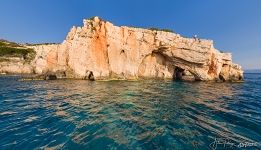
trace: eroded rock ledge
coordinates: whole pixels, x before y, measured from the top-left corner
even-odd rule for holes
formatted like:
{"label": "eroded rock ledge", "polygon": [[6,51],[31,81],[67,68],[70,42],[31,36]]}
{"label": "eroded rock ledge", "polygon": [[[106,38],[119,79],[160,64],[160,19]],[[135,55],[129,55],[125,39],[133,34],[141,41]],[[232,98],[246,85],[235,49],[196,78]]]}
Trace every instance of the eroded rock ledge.
{"label": "eroded rock ledge", "polygon": [[206,81],[210,80],[225,81],[238,81],[243,80],[243,71],[239,65],[232,63],[232,57],[230,53],[222,53],[213,47],[213,41],[200,39],[185,38],[175,33],[145,29],[122,26],[123,27],[114,26],[111,22],[104,21],[97,17],[92,19],[83,21],[84,27],[73,27],[62,44],[28,46],[36,50],[36,56],[31,64],[33,68],[32,72],[39,74],[45,74],[49,72],[56,73],[64,72],[64,77],[69,78],[77,78],[86,79],[90,78],[90,73],[95,80],[107,79],[131,79],[154,78],[170,79],[195,80]]}

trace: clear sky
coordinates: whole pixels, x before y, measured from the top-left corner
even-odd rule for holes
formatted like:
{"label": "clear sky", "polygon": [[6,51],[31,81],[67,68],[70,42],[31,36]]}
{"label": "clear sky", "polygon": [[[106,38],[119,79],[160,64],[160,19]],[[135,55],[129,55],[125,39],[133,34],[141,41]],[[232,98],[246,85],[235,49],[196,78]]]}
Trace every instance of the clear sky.
{"label": "clear sky", "polygon": [[93,16],[99,16],[104,19],[110,21],[116,25],[127,25],[141,27],[148,27],[169,28],[186,37],[191,37],[196,34],[201,38],[212,39],[215,41],[215,47],[226,52],[232,52],[234,61],[242,65],[244,69],[261,69],[261,0],[1,0],[0,7],[0,38],[24,43],[62,42],[73,25],[81,26],[83,18],[89,18]]}

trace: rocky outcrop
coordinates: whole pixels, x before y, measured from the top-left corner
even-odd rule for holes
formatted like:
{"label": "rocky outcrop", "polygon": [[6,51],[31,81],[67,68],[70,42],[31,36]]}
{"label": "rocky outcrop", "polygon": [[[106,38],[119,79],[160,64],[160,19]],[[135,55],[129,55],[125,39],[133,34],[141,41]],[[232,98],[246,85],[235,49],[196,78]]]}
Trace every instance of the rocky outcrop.
{"label": "rocky outcrop", "polygon": [[17,74],[29,74],[33,73],[33,66],[31,65],[22,58],[18,57],[7,57],[9,58],[4,57],[0,57],[0,73],[4,73]]}
{"label": "rocky outcrop", "polygon": [[0,39],[0,74],[4,74],[8,73],[13,74],[29,74],[33,72],[33,67],[30,62],[32,62],[33,59],[35,59],[35,51],[20,44]]}
{"label": "rocky outcrop", "polygon": [[111,22],[104,21],[97,17],[83,21],[83,27],[73,27],[62,44],[28,46],[36,50],[36,56],[32,64],[34,72],[38,74],[43,74],[49,72],[64,72],[66,77],[71,78],[89,78],[91,72],[93,78],[97,80],[106,79],[131,79],[154,78],[168,79],[195,80],[204,80],[237,81],[243,79],[243,72],[240,66],[232,63],[232,57],[230,53],[222,53],[213,47],[213,41],[193,38],[185,38],[175,33],[137,28],[122,26],[123,27],[114,26]]}

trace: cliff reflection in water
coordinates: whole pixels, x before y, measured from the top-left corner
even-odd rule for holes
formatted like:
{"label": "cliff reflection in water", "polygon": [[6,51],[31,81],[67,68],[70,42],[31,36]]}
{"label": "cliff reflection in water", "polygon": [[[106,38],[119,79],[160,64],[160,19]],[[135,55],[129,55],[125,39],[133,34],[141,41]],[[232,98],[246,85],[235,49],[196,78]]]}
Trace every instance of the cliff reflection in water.
{"label": "cliff reflection in water", "polygon": [[[32,148],[74,148],[109,149],[114,147],[121,149],[132,149],[136,148],[149,149],[167,148],[174,149],[180,148],[184,149],[205,148],[216,138],[228,138],[232,141],[238,143],[244,141],[253,142],[257,142],[261,139],[260,128],[260,124],[261,118],[256,116],[261,113],[254,108],[248,107],[248,111],[244,111],[243,107],[246,107],[244,103],[246,100],[242,94],[248,94],[244,90],[246,84],[195,82],[149,81],[129,82],[125,81],[91,82],[78,80],[47,81],[27,82],[16,84],[17,90],[13,89],[10,91],[5,90],[1,91],[4,96],[1,101],[1,113],[7,109],[17,114],[12,116],[1,115],[1,137],[9,133],[11,129],[15,130],[15,134],[11,134],[0,143],[5,148],[17,148],[21,147]],[[11,93],[16,94],[17,101],[9,102],[5,103]],[[10,120],[17,122],[11,126]],[[27,142],[24,142],[24,137],[28,137]],[[10,139],[15,139],[16,144],[12,144],[13,140]],[[253,112],[252,116],[248,115]],[[261,105],[259,101],[257,105]]]}

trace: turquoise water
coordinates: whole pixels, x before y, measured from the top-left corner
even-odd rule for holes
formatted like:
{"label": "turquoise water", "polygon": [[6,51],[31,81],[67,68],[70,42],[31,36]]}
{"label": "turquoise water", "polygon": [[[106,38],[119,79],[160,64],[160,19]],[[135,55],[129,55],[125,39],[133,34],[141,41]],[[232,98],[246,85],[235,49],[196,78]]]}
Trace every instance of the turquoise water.
{"label": "turquoise water", "polygon": [[150,150],[159,149],[220,149],[224,148],[243,149],[261,149],[261,74],[246,74],[246,83],[240,83],[175,82],[169,81],[144,81],[132,82],[124,81],[92,82],[77,80],[37,81],[20,82],[16,80],[20,77],[10,77],[4,76],[0,77],[0,150],[11,149],[45,149],[49,148],[56,149],[146,149]]}

